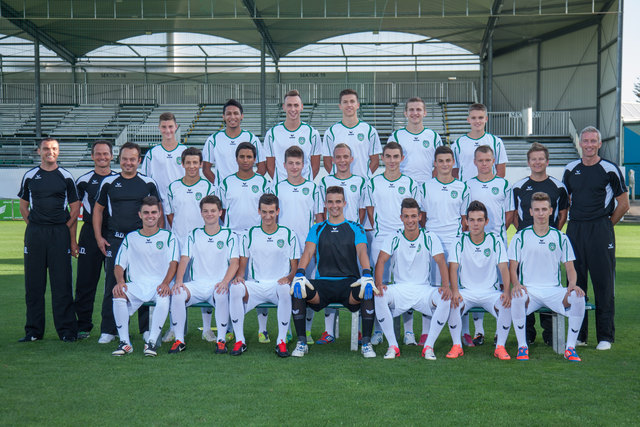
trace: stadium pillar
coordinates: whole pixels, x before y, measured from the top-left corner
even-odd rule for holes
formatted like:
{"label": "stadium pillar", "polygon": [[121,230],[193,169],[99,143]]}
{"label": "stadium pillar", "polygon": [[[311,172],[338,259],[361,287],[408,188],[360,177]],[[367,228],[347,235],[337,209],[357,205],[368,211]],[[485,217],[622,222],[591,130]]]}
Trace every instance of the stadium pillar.
{"label": "stadium pillar", "polygon": [[35,97],[34,101],[35,105],[36,137],[38,140],[42,138],[41,123],[41,99],[40,76],[40,61],[39,38],[36,36],[34,40],[34,66],[35,88]]}
{"label": "stadium pillar", "polygon": [[263,37],[262,41],[261,58],[260,87],[260,95],[261,117],[261,135],[264,139],[266,132],[266,43]]}
{"label": "stadium pillar", "polygon": [[622,125],[621,120],[621,96],[622,74],[622,45],[623,41],[622,37],[623,33],[623,8],[624,0],[618,0],[617,29],[617,73],[616,98],[615,131],[615,139],[616,149],[615,154],[618,158],[614,160],[620,165],[623,161],[622,155],[621,130]]}
{"label": "stadium pillar", "polygon": [[493,81],[493,44],[492,40],[493,38],[493,34],[491,34],[488,40],[487,59],[487,100],[486,105],[489,110],[493,109],[492,103]]}

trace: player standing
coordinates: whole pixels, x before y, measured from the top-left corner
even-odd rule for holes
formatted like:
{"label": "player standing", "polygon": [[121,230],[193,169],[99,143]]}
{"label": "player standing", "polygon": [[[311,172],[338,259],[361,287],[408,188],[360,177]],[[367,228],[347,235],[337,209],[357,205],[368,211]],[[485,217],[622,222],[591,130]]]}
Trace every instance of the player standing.
{"label": "player standing", "polygon": [[49,271],[54,325],[61,341],[72,342],[77,339],[77,323],[74,312],[73,301],[71,255],[76,256],[78,250],[74,224],[79,213],[80,205],[76,188],[72,175],[66,170],[58,166],[59,144],[56,139],[46,138],[39,142],[38,151],[41,161],[40,165],[27,171],[23,178],[18,196],[20,199],[19,210],[26,224],[24,243],[24,263],[26,314],[25,335],[19,342],[29,342],[43,339],[45,327],[45,298],[47,269]]}
{"label": "player standing", "polygon": [[[569,323],[564,357],[568,360],[577,362],[581,361],[575,350],[578,335],[585,313],[585,292],[576,285],[577,275],[573,263],[575,259],[572,247],[566,235],[560,231],[549,226],[549,219],[552,213],[551,200],[547,193],[537,192],[531,196],[530,214],[533,218],[533,225],[520,230],[514,237],[509,248],[510,269],[513,285],[511,305],[511,311],[519,347],[517,356],[517,360],[529,360],[528,345],[524,328],[526,314],[530,314],[542,307],[546,307],[561,315],[568,317]],[[566,290],[561,284],[561,264],[565,265],[568,283]]]}
{"label": "player standing", "polygon": [[142,223],[142,229],[127,233],[117,253],[114,270],[116,284],[113,290],[113,311],[120,342],[118,347],[111,355],[122,356],[133,351],[129,335],[129,318],[144,302],[151,301],[156,303],[149,337],[144,346],[144,356],[156,356],[161,331],[169,311],[171,290],[170,286],[176,274],[178,255],[178,249],[175,240],[170,231],[157,227],[162,215],[161,203],[154,195],[142,199],[139,213]]}

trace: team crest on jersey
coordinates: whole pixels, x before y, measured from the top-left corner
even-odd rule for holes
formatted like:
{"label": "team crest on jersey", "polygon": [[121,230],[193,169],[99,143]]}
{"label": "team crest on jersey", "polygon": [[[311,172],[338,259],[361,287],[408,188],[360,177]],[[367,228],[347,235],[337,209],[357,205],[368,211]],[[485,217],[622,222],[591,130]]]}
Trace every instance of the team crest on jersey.
{"label": "team crest on jersey", "polygon": [[550,251],[554,251],[556,248],[556,244],[552,242],[548,245]]}
{"label": "team crest on jersey", "polygon": [[404,194],[406,190],[405,187],[401,186],[397,188],[399,189],[398,190],[399,194]]}
{"label": "team crest on jersey", "polygon": [[359,141],[363,141],[364,139],[364,134],[362,133],[358,133],[357,137]]}
{"label": "team crest on jersey", "polygon": [[309,194],[309,190],[308,188],[304,188],[303,187],[302,192],[304,195],[308,195]]}
{"label": "team crest on jersey", "polygon": [[259,187],[257,185],[253,185],[251,189],[253,191],[251,192],[257,193],[259,191]]}
{"label": "team crest on jersey", "polygon": [[423,146],[426,148],[430,147],[428,146],[430,145],[428,140],[423,140]]}
{"label": "team crest on jersey", "polygon": [[198,192],[195,195],[196,200],[199,201],[202,199],[202,193]]}
{"label": "team crest on jersey", "polygon": [[161,250],[162,249],[164,245],[163,246],[163,242],[159,241],[157,243],[156,241],[156,246],[158,250]]}
{"label": "team crest on jersey", "polygon": [[284,241],[283,239],[279,239],[277,242],[277,246],[280,248],[282,248],[284,245]]}
{"label": "team crest on jersey", "polygon": [[300,145],[304,145],[305,141],[305,138],[303,137],[299,137],[299,139],[298,140]]}
{"label": "team crest on jersey", "polygon": [[217,243],[217,247],[218,249],[222,249],[223,247],[223,243],[222,241],[218,241]]}
{"label": "team crest on jersey", "polygon": [[493,193],[491,194],[497,195],[499,193],[499,189],[496,187],[492,187],[491,192]]}
{"label": "team crest on jersey", "polygon": [[452,199],[453,199],[457,198],[458,194],[458,192],[454,190],[455,191],[451,191],[450,195]]}
{"label": "team crest on jersey", "polygon": [[415,252],[420,252],[421,250],[421,244],[418,244],[417,251]]}
{"label": "team crest on jersey", "polygon": [[489,257],[491,253],[490,249],[485,249],[484,252],[483,252],[486,257]]}
{"label": "team crest on jersey", "polygon": [[181,165],[181,157],[177,157],[176,159],[176,163],[179,165]]}
{"label": "team crest on jersey", "polygon": [[356,185],[352,185],[351,184],[350,189],[352,192],[356,192],[357,191],[357,187]]}

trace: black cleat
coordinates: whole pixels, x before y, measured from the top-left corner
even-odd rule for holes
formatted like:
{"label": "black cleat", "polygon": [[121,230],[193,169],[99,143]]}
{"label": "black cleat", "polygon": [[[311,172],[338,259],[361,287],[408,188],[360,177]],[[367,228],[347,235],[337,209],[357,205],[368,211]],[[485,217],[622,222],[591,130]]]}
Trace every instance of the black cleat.
{"label": "black cleat", "polygon": [[157,354],[158,346],[154,343],[150,342],[146,342],[144,346],[144,355],[149,357],[153,357],[157,356]]}
{"label": "black cleat", "polygon": [[64,342],[70,343],[71,342],[75,342],[77,339],[77,337],[72,335],[70,336],[64,336],[60,339]]}
{"label": "black cleat", "polygon": [[26,335],[18,340],[18,342],[31,342],[41,340],[41,338],[30,335]]}
{"label": "black cleat", "polygon": [[230,353],[230,355],[234,356],[238,356],[245,352],[247,350],[247,346],[243,342],[239,341],[237,342],[236,342],[233,348]]}
{"label": "black cleat", "polygon": [[177,339],[167,353],[172,354],[176,354],[181,352],[185,350],[186,349],[186,345],[182,342],[178,340]]}
{"label": "black cleat", "polygon": [[290,356],[290,352],[289,354],[285,341],[281,341],[275,348],[275,351],[278,356],[282,358],[285,358]]}
{"label": "black cleat", "polygon": [[483,345],[485,341],[484,338],[483,334],[478,333],[472,340],[475,346],[479,346]]}
{"label": "black cleat", "polygon": [[225,341],[219,340],[216,345],[215,354],[223,354],[227,353],[227,350]]}

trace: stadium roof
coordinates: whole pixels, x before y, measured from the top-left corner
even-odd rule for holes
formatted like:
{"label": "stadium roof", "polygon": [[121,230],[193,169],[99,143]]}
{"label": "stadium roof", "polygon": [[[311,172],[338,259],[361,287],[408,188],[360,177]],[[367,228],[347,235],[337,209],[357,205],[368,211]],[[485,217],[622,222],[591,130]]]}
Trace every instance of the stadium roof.
{"label": "stadium roof", "polygon": [[0,33],[34,40],[36,36],[42,44],[70,63],[98,47],[138,35],[171,32],[189,32],[220,36],[260,49],[264,40],[267,52],[275,61],[301,47],[333,36],[368,31],[397,31],[423,35],[425,44],[433,39],[457,45],[483,57],[491,35],[495,55],[595,24],[604,13],[618,13],[609,9],[614,0],[349,0],[229,0],[225,1],[169,0],[0,0]]}

